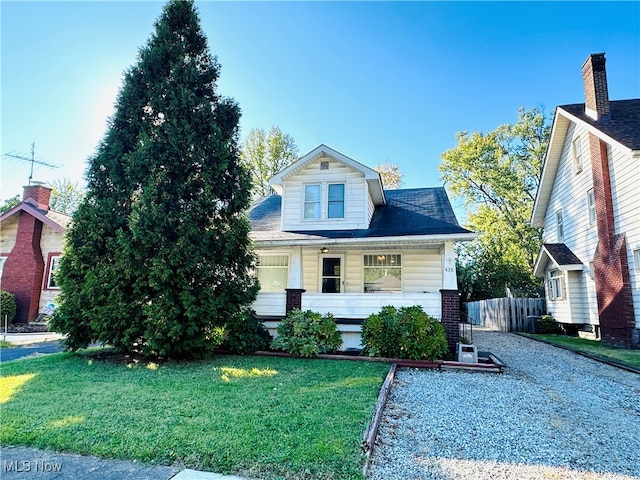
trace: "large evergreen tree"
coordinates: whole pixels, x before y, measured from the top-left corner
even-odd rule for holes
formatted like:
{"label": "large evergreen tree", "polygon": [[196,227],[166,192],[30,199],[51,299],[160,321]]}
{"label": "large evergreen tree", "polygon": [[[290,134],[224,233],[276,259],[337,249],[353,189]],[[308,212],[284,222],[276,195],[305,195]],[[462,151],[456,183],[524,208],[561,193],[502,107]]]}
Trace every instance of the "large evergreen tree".
{"label": "large evergreen tree", "polygon": [[249,248],[249,225],[243,214],[250,202],[251,177],[240,164],[238,142],[239,107],[234,101],[220,97],[215,91],[220,66],[209,51],[193,1],[168,1],[146,46],[140,50],[138,62],[127,71],[106,135],[89,161],[86,197],[75,213],[59,275],[63,301],[52,322],[55,329],[68,334],[67,346],[73,350],[98,340],[122,350],[138,350],[146,354],[174,356],[198,356],[216,345],[218,328],[240,315],[244,307],[254,300],[258,286],[250,272],[254,260]]}

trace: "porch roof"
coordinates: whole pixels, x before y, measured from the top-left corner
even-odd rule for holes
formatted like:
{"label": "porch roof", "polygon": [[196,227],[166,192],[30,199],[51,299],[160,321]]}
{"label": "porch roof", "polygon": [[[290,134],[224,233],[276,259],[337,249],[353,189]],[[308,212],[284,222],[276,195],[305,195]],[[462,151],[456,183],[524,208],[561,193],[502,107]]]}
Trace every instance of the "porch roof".
{"label": "porch roof", "polygon": [[544,271],[549,260],[551,260],[561,271],[568,270],[582,270],[584,266],[582,262],[564,243],[545,243],[542,246],[534,268],[534,275],[539,277],[544,276]]}
{"label": "porch roof", "polygon": [[337,243],[351,239],[371,240],[392,237],[398,241],[398,237],[431,236],[455,236],[469,240],[475,237],[474,233],[462,227],[458,224],[444,187],[391,190],[385,191],[387,204],[376,207],[370,226],[366,229],[346,230],[282,231],[280,225],[282,197],[277,194],[259,199],[248,213],[252,230],[251,235],[255,241],[294,241],[333,240]]}

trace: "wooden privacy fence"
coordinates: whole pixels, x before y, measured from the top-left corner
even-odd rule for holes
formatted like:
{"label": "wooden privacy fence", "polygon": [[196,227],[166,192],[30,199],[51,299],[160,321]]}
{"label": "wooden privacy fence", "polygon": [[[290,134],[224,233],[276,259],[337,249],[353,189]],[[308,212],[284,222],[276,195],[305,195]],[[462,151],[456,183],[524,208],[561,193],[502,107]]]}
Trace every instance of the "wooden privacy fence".
{"label": "wooden privacy fence", "polygon": [[535,318],[545,314],[546,312],[546,304],[544,298],[499,298],[465,303],[468,310],[467,315],[474,325],[478,325],[505,332],[513,331],[534,333],[535,329]]}

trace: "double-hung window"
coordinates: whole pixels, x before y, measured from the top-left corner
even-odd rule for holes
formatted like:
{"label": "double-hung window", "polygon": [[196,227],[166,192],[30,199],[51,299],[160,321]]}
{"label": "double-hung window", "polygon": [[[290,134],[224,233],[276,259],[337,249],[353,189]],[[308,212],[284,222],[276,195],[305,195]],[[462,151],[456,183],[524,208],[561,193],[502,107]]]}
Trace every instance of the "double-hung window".
{"label": "double-hung window", "polygon": [[564,239],[564,233],[563,214],[562,210],[557,210],[556,213],[556,227],[558,242],[562,242]]}
{"label": "double-hung window", "polygon": [[344,218],[345,184],[328,184],[328,199],[327,218]]}
{"label": "double-hung window", "polygon": [[366,254],[363,259],[364,293],[389,292],[402,292],[402,259],[400,254]]}
{"label": "double-hung window", "polygon": [[595,201],[594,190],[590,189],[587,193],[588,214],[589,220],[589,224],[592,225],[596,222],[596,212]]}
{"label": "double-hung window", "polygon": [[549,272],[548,291],[549,299],[553,300],[564,299],[564,276],[562,272],[558,270],[552,270]]}
{"label": "double-hung window", "polygon": [[257,275],[260,285],[260,292],[284,292],[288,284],[289,268],[289,255],[259,255],[257,263]]}
{"label": "double-hung window", "polygon": [[574,170],[576,174],[577,173],[581,172],[583,168],[583,159],[581,141],[579,136],[572,142]]}
{"label": "double-hung window", "polygon": [[304,219],[319,219],[321,215],[321,184],[308,184],[304,186]]}

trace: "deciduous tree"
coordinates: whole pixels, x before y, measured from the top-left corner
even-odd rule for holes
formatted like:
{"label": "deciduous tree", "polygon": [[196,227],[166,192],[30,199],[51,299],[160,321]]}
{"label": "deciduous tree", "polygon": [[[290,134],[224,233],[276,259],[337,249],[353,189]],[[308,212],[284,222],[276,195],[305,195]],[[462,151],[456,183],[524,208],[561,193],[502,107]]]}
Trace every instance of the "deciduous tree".
{"label": "deciduous tree", "polygon": [[[505,124],[486,134],[462,132],[457,135],[458,145],[442,154],[443,161],[439,168],[445,184],[453,195],[463,199],[467,209],[468,227],[478,233],[478,238],[461,249],[461,271],[467,273],[460,283],[464,286],[466,280],[476,278],[485,299],[491,296],[504,296],[506,288],[534,292],[538,290],[539,281],[532,276],[533,267],[541,244],[541,229],[532,227],[529,223],[550,132],[549,122],[543,111],[536,108],[529,110],[522,108],[518,112],[518,121],[513,124]],[[478,288],[466,287],[478,293]]]}
{"label": "deciduous tree", "polygon": [[67,346],[72,349],[83,347],[98,340],[122,350],[170,356],[194,356],[206,353],[219,342],[223,324],[235,317],[256,297],[257,284],[250,272],[254,260],[249,248],[249,224],[243,214],[250,202],[250,176],[241,165],[237,143],[240,109],[234,101],[220,96],[215,89],[221,67],[210,53],[193,2],[172,0],[166,4],[148,43],[140,50],[138,61],[126,73],[107,132],[89,162],[86,196],[75,213],[58,276],[63,300],[53,319],[54,328],[67,334]]}
{"label": "deciduous tree", "polygon": [[83,188],[81,188],[77,182],[73,182],[68,178],[63,178],[61,179],[57,179],[50,183],[49,186],[52,190],[50,200],[50,207],[52,210],[70,215],[76,210],[83,198],[85,193]]}
{"label": "deciduous tree", "polygon": [[397,189],[403,186],[403,178],[404,174],[400,169],[398,164],[392,164],[388,162],[383,163],[376,166],[375,170],[380,174],[383,185],[385,189]]}
{"label": "deciduous tree", "polygon": [[290,135],[282,132],[279,127],[274,126],[267,132],[262,128],[252,129],[243,143],[241,151],[241,157],[244,165],[251,173],[252,182],[254,195],[258,196],[269,195],[274,193],[268,182],[271,177],[295,161],[298,157],[298,149],[294,140]]}

